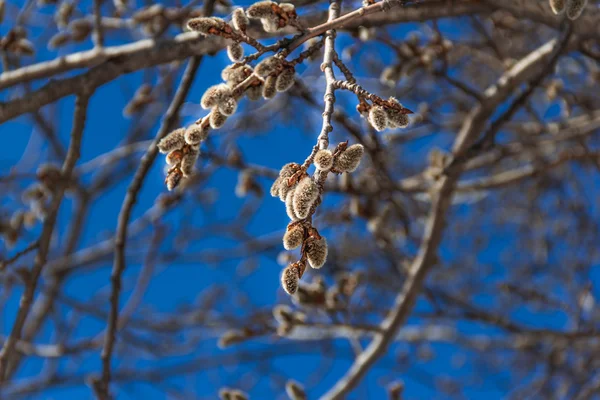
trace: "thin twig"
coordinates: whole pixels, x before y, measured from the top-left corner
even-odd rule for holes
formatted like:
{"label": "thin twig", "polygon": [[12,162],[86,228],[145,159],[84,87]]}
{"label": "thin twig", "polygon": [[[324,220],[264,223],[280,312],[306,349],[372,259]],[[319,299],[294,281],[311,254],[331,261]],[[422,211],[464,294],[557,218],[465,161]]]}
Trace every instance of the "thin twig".
{"label": "thin twig", "polygon": [[142,187],[145,179],[153,164],[158,154],[158,143],[173,127],[178,119],[179,111],[189,92],[202,58],[198,57],[192,57],[185,71],[177,91],[166,114],[162,124],[155,137],[154,141],[142,159],[133,179],[130,184],[119,214],[115,246],[115,255],[113,268],[111,274],[111,294],[110,299],[111,307],[107,325],[104,347],[101,355],[103,367],[102,377],[97,387],[99,396],[103,398],[109,398],[109,387],[111,376],[111,360],[115,342],[118,323],[119,301],[122,275],[126,267],[125,254],[126,243],[130,216],[137,199],[138,194]]}
{"label": "thin twig", "polygon": [[18,313],[9,336],[0,352],[0,383],[5,381],[8,362],[21,336],[23,326],[28,315],[42,270],[47,260],[50,246],[50,242],[56,221],[59,209],[76,163],[80,156],[80,150],[83,132],[87,115],[87,109],[90,93],[86,92],[79,95],[76,100],[70,144],[62,169],[62,179],[55,191],[48,216],[44,223],[39,240],[39,251],[35,259],[33,267],[27,280],[23,294],[20,301]]}

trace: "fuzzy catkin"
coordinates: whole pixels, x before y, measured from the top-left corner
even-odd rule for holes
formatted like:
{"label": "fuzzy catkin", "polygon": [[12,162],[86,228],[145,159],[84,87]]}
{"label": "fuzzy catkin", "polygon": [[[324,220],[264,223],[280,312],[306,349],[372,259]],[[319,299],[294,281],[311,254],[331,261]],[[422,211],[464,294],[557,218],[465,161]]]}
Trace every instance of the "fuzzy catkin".
{"label": "fuzzy catkin", "polygon": [[279,173],[278,184],[277,192],[279,197],[281,201],[286,202],[286,198],[288,193],[294,186],[288,184],[288,179],[298,171],[300,167],[300,165],[296,163],[288,163],[282,167]]}
{"label": "fuzzy catkin", "polygon": [[553,12],[558,15],[564,11],[567,1],[568,0],[549,0],[550,6]]}
{"label": "fuzzy catkin", "polygon": [[260,19],[274,14],[273,7],[276,3],[269,1],[261,1],[254,4],[247,8],[246,13],[247,16],[254,19]]}
{"label": "fuzzy catkin", "polygon": [[171,191],[178,185],[181,180],[183,176],[181,171],[179,169],[175,169],[168,174],[165,180],[165,184],[166,184],[168,190]]}
{"label": "fuzzy catkin", "polygon": [[276,82],[277,78],[274,76],[268,76],[265,81],[262,92],[263,98],[268,99],[272,99],[276,94],[277,93],[276,88]]}
{"label": "fuzzy catkin", "polygon": [[187,25],[190,30],[198,32],[208,36],[210,28],[220,29],[224,27],[225,23],[222,19],[215,17],[200,17],[194,18],[188,21]]}
{"label": "fuzzy catkin", "polygon": [[231,96],[231,89],[228,85],[224,84],[218,84],[208,88],[204,93],[201,99],[201,107],[205,109],[209,109],[217,105],[225,99]]}
{"label": "fuzzy catkin", "polygon": [[296,221],[300,219],[296,214],[294,208],[294,194],[295,188],[290,188],[285,197],[285,200],[286,212],[291,221]]}
{"label": "fuzzy catkin", "polygon": [[199,151],[192,148],[187,154],[183,155],[181,162],[181,166],[180,168],[184,176],[185,177],[190,177],[193,173],[194,167],[197,160],[199,156]]}
{"label": "fuzzy catkin", "polygon": [[278,31],[280,28],[279,22],[279,18],[275,16],[270,16],[262,19],[261,20],[262,25],[265,32],[273,33],[274,32]]}
{"label": "fuzzy catkin", "polygon": [[289,225],[283,237],[283,245],[286,250],[290,250],[294,249],[298,247],[303,244],[304,238],[304,228],[299,224],[295,224],[293,225]]}
{"label": "fuzzy catkin", "polygon": [[270,189],[270,195],[273,197],[278,197],[280,192],[281,178],[282,177],[277,177],[279,178],[276,178],[272,185]]}
{"label": "fuzzy catkin", "polygon": [[292,68],[286,68],[277,76],[276,83],[276,90],[279,92],[284,92],[290,89],[294,85],[295,81],[295,70]]}
{"label": "fuzzy catkin", "polygon": [[234,28],[241,31],[245,31],[249,23],[249,21],[247,17],[242,8],[238,7],[239,8],[235,8],[232,14],[232,21]]}
{"label": "fuzzy catkin", "polygon": [[376,105],[371,108],[369,112],[368,119],[373,128],[378,131],[382,131],[387,127],[388,123],[388,117],[385,109],[381,106]]}
{"label": "fuzzy catkin", "polygon": [[286,393],[290,399],[291,400],[306,400],[307,398],[305,391],[301,384],[293,380],[289,380],[288,382],[287,380],[285,387]]}
{"label": "fuzzy catkin", "polygon": [[[392,128],[406,128],[409,124],[409,117],[405,114],[398,110],[394,108],[386,108],[386,112],[388,119],[388,126]],[[394,97],[390,97],[387,101],[398,106],[402,108],[402,104]]]}
{"label": "fuzzy catkin", "polygon": [[173,150],[182,148],[185,143],[184,135],[185,131],[185,128],[178,128],[170,133],[165,137],[158,142],[158,148],[161,153],[165,154],[170,152]]}
{"label": "fuzzy catkin", "polygon": [[333,164],[333,156],[331,151],[327,149],[320,149],[316,154],[314,158],[314,163],[316,168],[322,171],[328,171],[332,168]]}
{"label": "fuzzy catkin", "polygon": [[253,71],[251,67],[246,65],[239,66],[234,68],[234,64],[228,66],[224,68],[221,74],[221,78],[230,86],[232,87],[244,81],[247,77],[251,75]]}
{"label": "fuzzy catkin", "polygon": [[300,277],[300,269],[296,262],[285,268],[282,273],[281,278],[281,283],[283,288],[289,295],[293,295],[297,291]]}
{"label": "fuzzy catkin", "polygon": [[321,239],[316,239],[314,238],[308,241],[306,245],[307,258],[309,263],[312,268],[317,269],[321,268],[325,263],[327,258],[328,252],[328,248],[326,240],[323,236]]}
{"label": "fuzzy catkin", "polygon": [[241,61],[244,55],[244,50],[241,44],[236,42],[231,44],[227,47],[227,54],[230,60],[234,62],[238,62]]}
{"label": "fuzzy catkin", "polygon": [[587,0],[567,0],[566,10],[566,14],[569,19],[573,20],[577,19],[581,15],[587,4]]}
{"label": "fuzzy catkin", "polygon": [[199,124],[193,124],[187,127],[184,136],[186,143],[192,145],[196,145],[205,140],[208,136],[209,131],[207,126],[206,128],[203,123]]}
{"label": "fuzzy catkin", "polygon": [[282,62],[279,58],[272,56],[273,57],[268,57],[264,59],[256,65],[255,70],[254,70],[257,75],[264,78],[276,71],[279,66],[280,66]]}
{"label": "fuzzy catkin", "polygon": [[361,160],[364,153],[364,147],[360,144],[355,144],[350,146],[338,156],[334,163],[334,168],[341,172],[352,172],[356,170],[359,165]]}
{"label": "fuzzy catkin", "polygon": [[218,108],[214,108],[211,112],[209,117],[209,121],[211,128],[216,129],[218,129],[222,127],[225,123],[227,119],[227,116],[220,112]]}
{"label": "fuzzy catkin", "polygon": [[306,177],[300,181],[296,187],[294,192],[293,205],[295,215],[302,219],[306,218],[308,215],[312,206],[319,196],[319,190],[317,185],[311,177]]}
{"label": "fuzzy catkin", "polygon": [[236,100],[232,97],[230,97],[223,100],[223,101],[219,103],[219,111],[224,114],[224,115],[229,116],[233,115],[237,109],[237,104]]}
{"label": "fuzzy catkin", "polygon": [[247,96],[251,101],[255,101],[260,99],[262,97],[263,85],[261,84],[259,85],[250,86],[245,92]]}

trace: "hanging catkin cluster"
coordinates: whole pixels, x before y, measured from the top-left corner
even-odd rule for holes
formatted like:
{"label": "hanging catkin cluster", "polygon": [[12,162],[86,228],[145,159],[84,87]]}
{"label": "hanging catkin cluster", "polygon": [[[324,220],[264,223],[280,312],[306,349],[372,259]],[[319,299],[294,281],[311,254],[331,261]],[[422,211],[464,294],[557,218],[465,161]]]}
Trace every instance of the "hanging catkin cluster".
{"label": "hanging catkin cluster", "polygon": [[390,97],[384,105],[375,104],[370,107],[368,114],[368,118],[369,122],[377,131],[381,131],[387,128],[406,128],[409,123],[408,115],[403,112],[403,107],[396,98]]}
{"label": "hanging catkin cluster", "polygon": [[[317,151],[302,165],[295,163],[290,163],[283,166],[278,177],[273,184],[270,192],[273,197],[277,197],[285,203],[287,215],[292,220],[288,225],[283,237],[283,246],[287,251],[301,247],[301,258],[284,269],[281,278],[281,282],[284,289],[288,294],[295,294],[298,288],[299,282],[308,264],[314,269],[319,269],[325,264],[328,253],[327,241],[312,224],[312,215],[320,202],[323,184],[329,172],[337,173],[350,172],[356,170],[364,153],[364,147],[359,144],[348,146],[345,142],[339,144],[333,151],[326,149],[321,149]],[[315,164],[316,172],[313,177],[306,172],[311,164]]]}
{"label": "hanging catkin cluster", "polygon": [[296,22],[297,15],[293,4],[289,3],[278,3],[271,1],[260,1],[249,7],[246,12],[247,16],[253,19],[258,19],[261,21],[263,28],[266,32],[274,32]]}
{"label": "hanging catkin cluster", "polygon": [[[166,184],[169,190],[175,188],[183,178],[187,177],[193,172],[193,164],[188,164],[199,156],[199,144],[207,138],[210,129],[218,129],[224,126],[228,118],[237,111],[239,102],[245,95],[249,100],[271,99],[279,92],[285,92],[293,86],[295,81],[295,65],[308,57],[322,46],[322,42],[313,46],[294,61],[288,62],[281,54],[267,57],[253,68],[244,57],[243,42],[259,50],[265,48],[254,39],[247,35],[246,30],[249,24],[248,17],[261,19],[266,28],[276,30],[289,25],[297,26],[295,7],[287,2],[279,4],[269,1],[256,3],[245,11],[241,8],[234,9],[230,23],[218,17],[196,17],[189,20],[186,25],[190,30],[206,35],[219,36],[232,41],[227,48],[228,57],[236,63],[228,66],[222,71],[221,76],[224,82],[210,87],[204,93],[200,101],[201,107],[211,111],[208,115],[200,119],[186,130],[180,129],[165,137],[159,146],[161,152],[168,153],[167,161],[172,167],[168,173]],[[259,56],[265,51],[260,51]],[[255,56],[252,60],[259,58]]]}
{"label": "hanging catkin cluster", "polygon": [[552,10],[555,14],[562,14],[564,11],[570,20],[575,20],[581,15],[587,4],[587,0],[549,0],[550,6]]}

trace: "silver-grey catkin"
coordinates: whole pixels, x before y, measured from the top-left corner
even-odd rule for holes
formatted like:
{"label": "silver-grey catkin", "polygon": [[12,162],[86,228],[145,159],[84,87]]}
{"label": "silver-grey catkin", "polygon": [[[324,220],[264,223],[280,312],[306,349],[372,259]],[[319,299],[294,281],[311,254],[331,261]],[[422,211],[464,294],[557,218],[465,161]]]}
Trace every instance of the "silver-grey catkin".
{"label": "silver-grey catkin", "polygon": [[282,273],[281,278],[281,283],[283,288],[289,295],[293,295],[297,291],[300,277],[299,274],[299,270],[298,266],[294,263],[285,268]]}
{"label": "silver-grey catkin", "polygon": [[190,177],[193,173],[195,164],[198,159],[199,155],[199,150],[192,149],[188,153],[183,155],[181,162],[181,166],[180,168],[184,176],[185,177]]}
{"label": "silver-grey catkin", "polygon": [[567,0],[549,0],[550,6],[553,12],[558,15],[564,11]]}
{"label": "silver-grey catkin", "polygon": [[246,13],[247,16],[254,19],[260,19],[274,14],[273,7],[276,3],[269,1],[261,1],[254,4],[247,8]]}
{"label": "silver-grey catkin", "polygon": [[292,224],[294,225],[289,225],[283,237],[283,245],[286,250],[291,250],[301,246],[304,240],[304,228],[299,224]]}
{"label": "silver-grey catkin", "polygon": [[566,13],[567,17],[571,20],[573,20],[577,19],[581,15],[587,4],[587,0],[568,0],[567,2],[566,9]]}
{"label": "silver-grey catkin", "polygon": [[70,42],[71,38],[71,35],[67,32],[58,32],[58,33],[51,37],[51,38],[48,43],[48,48],[52,50],[60,47]]}
{"label": "silver-grey catkin", "polygon": [[244,11],[241,7],[240,7],[233,9],[232,17],[232,21],[234,28],[240,31],[245,31],[248,25],[249,21]]}
{"label": "silver-grey catkin", "polygon": [[276,94],[277,93],[276,88],[276,82],[277,78],[274,76],[268,76],[265,81],[262,92],[263,98],[268,99],[272,99]]}
{"label": "silver-grey catkin", "polygon": [[321,237],[321,239],[316,239],[314,238],[306,242],[306,249],[307,259],[309,263],[312,268],[317,269],[321,268],[325,263],[327,258],[328,252],[328,248],[327,243],[325,237]]}
{"label": "silver-grey catkin", "polygon": [[279,178],[276,178],[272,185],[270,189],[270,193],[272,197],[277,197],[279,196],[281,180],[281,177],[277,177]]}
{"label": "silver-grey catkin", "polygon": [[294,85],[295,81],[295,70],[292,68],[286,68],[277,76],[276,83],[276,90],[279,92],[284,92],[290,89]]}
{"label": "silver-grey catkin", "polygon": [[306,218],[308,215],[312,206],[319,196],[319,190],[317,185],[311,177],[305,177],[299,182],[294,191],[293,204],[295,215],[302,219]]}
{"label": "silver-grey catkin", "polygon": [[202,97],[200,103],[203,109],[209,109],[217,105],[221,102],[226,98],[231,97],[231,88],[227,85],[222,83],[210,87],[205,91]]}
{"label": "silver-grey catkin", "polygon": [[255,66],[254,72],[260,77],[266,77],[277,70],[282,61],[278,58],[273,56],[272,57],[268,57],[264,59]]}
{"label": "silver-grey catkin", "polygon": [[227,116],[230,116],[234,114],[237,109],[237,101],[232,97],[228,97],[219,103],[219,108],[220,112]]}
{"label": "silver-grey catkin", "polygon": [[[392,128],[404,128],[408,126],[410,121],[408,115],[404,114],[400,111],[392,108],[386,108],[386,112],[388,119],[388,126]],[[388,101],[401,107],[402,107],[401,103],[394,97],[389,97]]]}
{"label": "silver-grey catkin", "polygon": [[295,185],[289,185],[288,181],[290,177],[291,177],[300,169],[300,165],[296,163],[288,163],[282,167],[279,173],[279,183],[278,194],[281,201],[285,202],[288,193]]}
{"label": "silver-grey catkin", "polygon": [[188,21],[187,25],[190,30],[195,31],[201,33],[205,35],[209,34],[209,30],[212,28],[219,29],[223,28],[225,26],[225,22],[221,19],[216,17],[199,17],[197,18],[193,18]]}
{"label": "silver-grey catkin", "polygon": [[285,200],[286,212],[291,221],[296,221],[300,219],[296,214],[294,208],[294,189],[296,188],[290,188],[287,193],[285,197]]}
{"label": "silver-grey catkin", "polygon": [[158,148],[160,152],[165,154],[170,152],[173,150],[182,148],[185,144],[184,134],[185,132],[185,128],[178,128],[170,133],[162,139],[160,141],[158,144]]}
{"label": "silver-grey catkin", "polygon": [[165,184],[166,184],[168,190],[171,191],[179,184],[183,176],[182,172],[178,169],[174,169],[174,170],[170,172],[167,176],[165,180]]}
{"label": "silver-grey catkin", "polygon": [[335,169],[341,172],[353,172],[359,165],[361,160],[364,153],[364,147],[360,144],[355,144],[350,146],[343,152],[339,155],[335,161],[334,166]]}
{"label": "silver-grey catkin", "polygon": [[185,132],[184,136],[186,143],[192,145],[196,145],[205,140],[208,136],[209,131],[208,126],[202,126],[205,124],[195,124],[188,126]]}
{"label": "silver-grey catkin", "polygon": [[267,32],[272,33],[277,31],[281,28],[279,24],[279,17],[275,16],[269,16],[262,19],[261,20],[262,25],[264,30]]}
{"label": "silver-grey catkin", "polygon": [[243,81],[252,74],[253,70],[250,66],[244,65],[238,66],[234,68],[235,63],[223,69],[221,74],[221,78],[226,81],[229,86],[235,86]]}
{"label": "silver-grey catkin", "polygon": [[280,3],[279,6],[282,10],[289,14],[295,13],[295,5],[291,3]]}
{"label": "silver-grey catkin", "polygon": [[320,149],[316,154],[314,158],[314,163],[316,168],[323,171],[328,171],[332,168],[333,164],[333,156],[331,151],[327,149]]}
{"label": "silver-grey catkin", "polygon": [[227,46],[227,54],[230,60],[234,62],[238,62],[241,61],[244,55],[244,50],[241,44],[236,42]]}
{"label": "silver-grey catkin", "polygon": [[307,398],[304,388],[301,384],[293,380],[289,380],[286,382],[285,389],[287,394],[290,400],[306,400]]}
{"label": "silver-grey catkin", "polygon": [[211,128],[216,129],[218,129],[222,127],[225,123],[227,119],[227,116],[220,112],[218,108],[214,108],[211,112],[209,117],[209,121]]}
{"label": "silver-grey catkin", "polygon": [[369,112],[368,119],[371,125],[378,131],[382,131],[387,127],[388,123],[388,118],[385,109],[381,106],[376,105],[371,108]]}
{"label": "silver-grey catkin", "polygon": [[245,92],[249,100],[253,101],[260,100],[258,99],[262,98],[263,85],[262,83],[259,85],[254,85],[247,88]]}

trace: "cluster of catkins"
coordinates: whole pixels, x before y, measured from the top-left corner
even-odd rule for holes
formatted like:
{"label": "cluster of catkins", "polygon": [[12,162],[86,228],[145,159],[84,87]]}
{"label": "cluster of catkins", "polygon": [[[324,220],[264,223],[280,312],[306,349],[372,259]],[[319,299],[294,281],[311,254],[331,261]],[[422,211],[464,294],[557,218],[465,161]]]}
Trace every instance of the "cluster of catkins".
{"label": "cluster of catkins", "polygon": [[208,128],[202,120],[200,123],[193,124],[186,128],[180,128],[171,132],[158,143],[158,148],[161,153],[167,154],[166,161],[170,167],[165,182],[169,190],[173,190],[178,185],[182,178],[192,176],[194,167],[200,153],[200,144],[208,137]]}
{"label": "cluster of catkins", "polygon": [[[201,99],[200,104],[204,109],[210,110],[210,114],[187,128],[177,129],[164,138],[159,144],[159,150],[163,153],[168,153],[167,162],[171,167],[165,181],[169,190],[175,188],[183,178],[192,174],[194,164],[198,157],[200,143],[207,138],[209,129],[220,129],[228,118],[236,112],[239,100],[245,95],[251,100],[257,100],[261,98],[271,99],[279,92],[289,91],[295,81],[295,67],[280,56],[266,57],[253,68],[249,65],[241,63],[243,56],[243,49],[239,42],[248,38],[245,34],[249,21],[242,8],[238,8],[233,11],[231,24],[217,17],[199,17],[188,20],[188,27],[192,30],[207,35],[215,35],[234,40],[228,47],[228,54],[232,61],[238,62],[227,67],[222,71],[221,76],[224,82],[210,87],[206,90]],[[253,7],[262,4],[258,3],[248,9]],[[276,3],[273,9],[278,9]],[[254,15],[248,12],[248,16]]]}
{"label": "cluster of catkins", "polygon": [[409,122],[408,116],[402,110],[402,106],[396,98],[390,97],[387,101],[386,105],[373,104],[370,108],[368,114],[368,120],[375,130],[381,131],[387,128],[404,128],[408,126]]}
{"label": "cluster of catkins", "polygon": [[263,28],[266,32],[274,32],[296,22],[297,15],[293,4],[289,3],[278,3],[271,1],[261,1],[254,4],[247,9],[246,14],[249,17],[253,19],[258,19],[261,21]]}
{"label": "cluster of catkins", "polygon": [[555,14],[562,14],[564,11],[570,20],[575,20],[580,16],[587,4],[587,0],[549,0],[550,6],[552,10]]}
{"label": "cluster of catkins", "polygon": [[298,288],[298,283],[304,272],[308,263],[313,269],[320,269],[325,263],[328,251],[327,242],[312,225],[311,216],[319,200],[321,191],[315,177],[332,172],[336,173],[353,172],[358,166],[364,153],[364,147],[359,144],[349,146],[345,143],[340,143],[333,152],[328,149],[322,149],[317,151],[312,161],[318,171],[313,178],[306,172],[306,168],[296,163],[288,163],[281,169],[278,177],[273,184],[270,192],[273,197],[279,197],[281,201],[285,202],[287,214],[291,220],[283,237],[283,245],[286,250],[292,250],[301,247],[301,258],[284,269],[281,279],[284,290],[289,294],[294,294]]}

